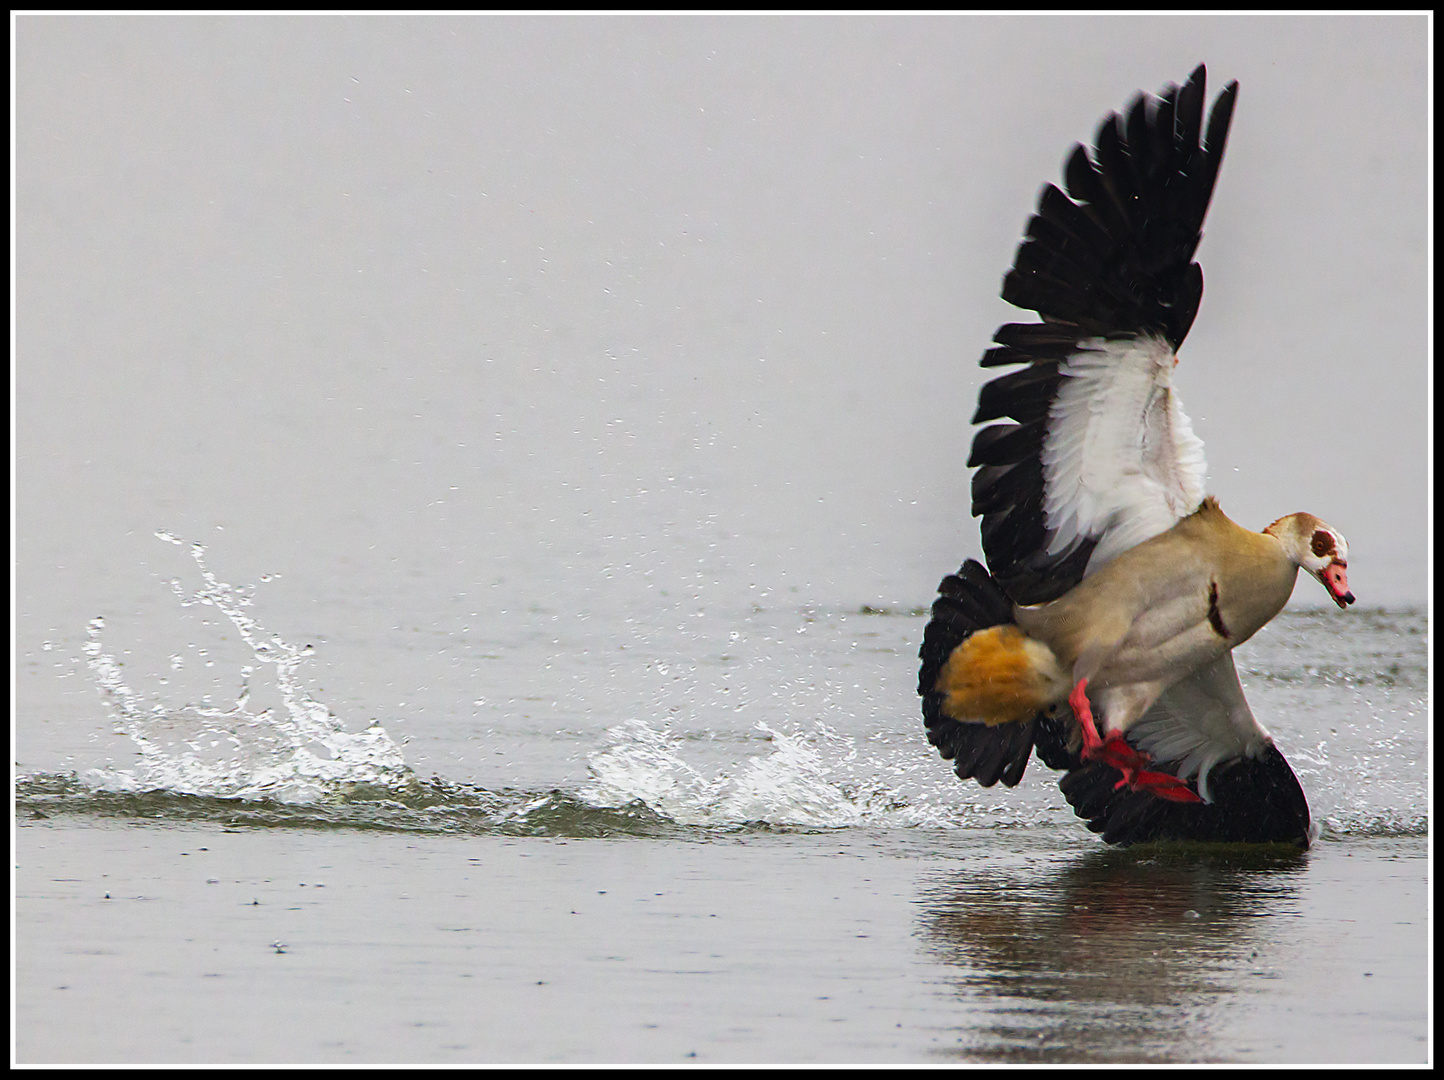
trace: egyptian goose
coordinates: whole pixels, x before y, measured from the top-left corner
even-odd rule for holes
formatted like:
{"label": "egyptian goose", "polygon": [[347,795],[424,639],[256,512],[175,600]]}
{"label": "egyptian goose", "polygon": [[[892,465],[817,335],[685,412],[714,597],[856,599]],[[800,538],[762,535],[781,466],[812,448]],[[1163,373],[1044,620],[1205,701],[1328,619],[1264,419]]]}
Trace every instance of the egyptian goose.
{"label": "egyptian goose", "polygon": [[1188,80],[1103,119],[1091,154],[1076,145],[1063,168],[1067,194],[1048,184],[1001,290],[1005,301],[1040,314],[1042,322],[1001,326],[981,366],[1026,364],[983,385],[974,424],[1010,418],[977,431],[970,459],[973,501],[988,569],[971,559],[942,581],[923,640],[919,689],[929,739],[962,777],[1015,786],[1035,748],[1045,765],[1065,772],[1059,785],[1075,812],[1109,843],[1178,839],[1309,844],[1310,814],[1299,781],[1245,701],[1231,652],[1277,615],[1289,599],[1300,566],[1317,578],[1341,608],[1354,601],[1347,584],[1347,545],[1341,533],[1310,514],[1291,514],[1255,533],[1231,521],[1204,491],[1204,452],[1170,384],[1178,353],[1202,299],[1202,272],[1193,259],[1219,168],[1238,89],[1232,82],[1217,97],[1204,128],[1205,69],[1201,64]]}

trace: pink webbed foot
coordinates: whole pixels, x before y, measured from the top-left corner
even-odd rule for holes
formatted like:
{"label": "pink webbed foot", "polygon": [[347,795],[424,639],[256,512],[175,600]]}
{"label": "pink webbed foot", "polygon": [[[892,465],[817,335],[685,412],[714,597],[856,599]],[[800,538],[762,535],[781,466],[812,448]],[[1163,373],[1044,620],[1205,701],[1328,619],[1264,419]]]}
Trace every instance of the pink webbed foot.
{"label": "pink webbed foot", "polygon": [[1140,770],[1135,775],[1130,785],[1131,790],[1147,791],[1158,797],[1173,801],[1187,803],[1200,803],[1204,801],[1181,779],[1170,774],[1148,770]]}
{"label": "pink webbed foot", "polygon": [[1126,787],[1135,791],[1146,791],[1158,797],[1177,802],[1199,802],[1203,801],[1184,781],[1170,774],[1144,768],[1151,760],[1149,756],[1131,746],[1120,733],[1110,733],[1105,740],[1099,737],[1086,696],[1086,680],[1080,680],[1068,698],[1082,729],[1083,745],[1080,756],[1083,761],[1099,761],[1119,770],[1122,776],[1114,788]]}
{"label": "pink webbed foot", "polygon": [[1082,756],[1086,760],[1099,760],[1123,773],[1124,778],[1117,786],[1132,782],[1141,769],[1150,760],[1147,756],[1130,745],[1121,734],[1111,733],[1091,755],[1086,750]]}
{"label": "pink webbed foot", "polygon": [[1146,791],[1158,797],[1177,802],[1202,802],[1201,798],[1181,779],[1168,773],[1143,768],[1151,760],[1147,754],[1130,746],[1121,734],[1109,734],[1099,751],[1090,756],[1119,770],[1124,775],[1115,785],[1115,790],[1125,786],[1134,791]]}

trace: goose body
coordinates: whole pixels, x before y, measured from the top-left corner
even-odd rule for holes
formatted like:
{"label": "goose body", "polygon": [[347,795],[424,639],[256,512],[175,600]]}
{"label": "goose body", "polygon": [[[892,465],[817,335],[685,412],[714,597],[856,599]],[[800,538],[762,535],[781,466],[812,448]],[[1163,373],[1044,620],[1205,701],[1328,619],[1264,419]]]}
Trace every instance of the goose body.
{"label": "goose body", "polygon": [[[1272,535],[1244,529],[1226,517],[1213,499],[1205,499],[1201,507],[1174,527],[1122,553],[1052,603],[1014,607],[1015,621],[1029,637],[1046,644],[1076,679],[1087,677],[1095,689],[1158,683],[1160,691],[1247,640],[1283,609],[1294,588],[1298,567]],[[1141,714],[1111,721],[1109,727],[1125,731]]]}
{"label": "goose body", "polygon": [[1064,168],[1068,195],[1047,185],[1002,291],[1005,300],[1040,313],[1043,322],[1001,326],[982,365],[1025,364],[983,386],[974,423],[997,421],[976,433],[972,451],[974,515],[980,516],[987,569],[972,560],[943,580],[921,651],[920,693],[930,739],[963,777],[1016,785],[1032,752],[1065,775],[1060,784],[1071,804],[1105,839],[1122,843],[1164,838],[1309,842],[1308,808],[1297,779],[1247,705],[1231,652],[1275,617],[1288,601],[1301,566],[1318,579],[1341,608],[1354,601],[1347,584],[1347,542],[1313,514],[1290,514],[1255,532],[1230,520],[1204,490],[1205,456],[1171,383],[1178,351],[1202,299],[1202,273],[1192,260],[1219,166],[1238,87],[1224,89],[1203,126],[1204,68],[1186,83],[1104,119],[1091,154],[1076,146]]}

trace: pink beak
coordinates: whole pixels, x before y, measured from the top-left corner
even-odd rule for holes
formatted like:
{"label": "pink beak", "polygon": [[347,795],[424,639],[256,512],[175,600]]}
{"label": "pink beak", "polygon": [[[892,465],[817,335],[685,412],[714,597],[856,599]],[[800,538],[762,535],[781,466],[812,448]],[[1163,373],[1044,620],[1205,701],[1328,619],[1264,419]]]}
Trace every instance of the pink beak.
{"label": "pink beak", "polygon": [[1335,562],[1325,567],[1318,576],[1336,603],[1341,609],[1355,602],[1355,598],[1349,590],[1347,581],[1346,564]]}

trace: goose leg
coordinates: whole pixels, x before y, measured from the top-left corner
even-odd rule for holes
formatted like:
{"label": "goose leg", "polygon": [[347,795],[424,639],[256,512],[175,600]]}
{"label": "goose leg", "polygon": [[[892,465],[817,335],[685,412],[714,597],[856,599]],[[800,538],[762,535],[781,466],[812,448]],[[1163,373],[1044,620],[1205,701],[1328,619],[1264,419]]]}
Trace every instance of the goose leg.
{"label": "goose leg", "polygon": [[1115,785],[1115,789],[1127,786],[1130,790],[1147,791],[1158,797],[1177,802],[1202,802],[1201,798],[1182,780],[1170,774],[1142,768],[1150,761],[1149,756],[1128,744],[1121,732],[1111,732],[1105,740],[1099,736],[1086,694],[1088,679],[1079,679],[1068,699],[1082,730],[1083,742],[1081,757],[1084,761],[1098,760],[1120,771],[1123,777]]}
{"label": "goose leg", "polygon": [[1081,727],[1083,738],[1083,754],[1086,759],[1095,756],[1102,743],[1097,731],[1091,711],[1090,704],[1086,696],[1087,678],[1082,678],[1077,683],[1069,696],[1068,701]]}

